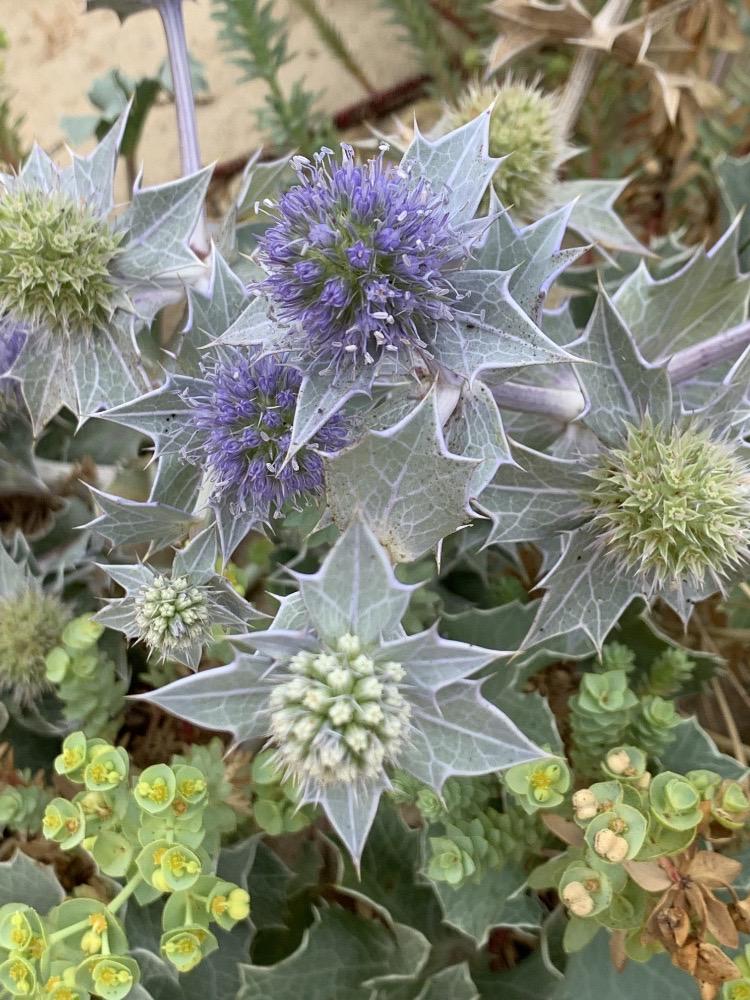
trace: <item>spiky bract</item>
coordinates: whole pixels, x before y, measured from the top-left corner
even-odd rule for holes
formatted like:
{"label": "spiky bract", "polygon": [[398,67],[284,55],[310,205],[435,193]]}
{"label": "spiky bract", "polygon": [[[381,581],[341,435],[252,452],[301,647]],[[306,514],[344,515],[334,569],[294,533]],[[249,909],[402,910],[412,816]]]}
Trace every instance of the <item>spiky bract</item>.
{"label": "spiky bract", "polygon": [[377,361],[385,350],[395,354],[424,346],[423,333],[434,321],[450,318],[456,298],[449,276],[467,258],[466,242],[452,226],[445,197],[432,191],[426,181],[386,162],[382,153],[364,164],[356,164],[352,148],[343,144],[341,163],[325,148],[315,156],[315,164],[302,157],[295,158],[299,183],[280,197],[277,222],[261,236],[259,259],[269,273],[264,285],[282,321],[296,325],[300,346],[318,362],[335,368]]}
{"label": "spiky bract", "polygon": [[597,468],[590,473],[596,484],[590,499],[597,542],[604,555],[626,571],[634,572],[648,593],[663,589],[681,593],[685,584],[700,588],[707,581],[721,589],[724,579],[750,557],[750,469],[728,443],[713,439],[709,430],[693,425],[657,425],[647,416],[639,426],[629,425],[624,446],[604,453]]}
{"label": "spiky bract", "polygon": [[502,205],[513,210],[519,217],[526,218],[540,214],[549,202],[559,165],[569,156],[569,148],[566,144],[556,97],[526,83],[510,79],[500,85],[472,85],[444,116],[439,127],[441,132],[447,132],[467,124],[492,105],[489,132],[489,151],[492,156],[507,157],[499,166],[493,177],[493,185]]}
{"label": "spiky bract", "polygon": [[0,310],[32,330],[40,326],[65,336],[73,332],[88,334],[105,325],[113,314],[118,298],[118,291],[111,277],[110,267],[118,252],[121,236],[93,213],[88,206],[61,193],[20,187],[4,194],[0,201]]}
{"label": "spiky bract", "polygon": [[176,650],[188,648],[197,643],[202,643],[209,639],[211,624],[206,598],[200,587],[193,586],[186,576],[173,579],[169,576],[161,575],[141,588],[135,599],[136,622],[141,631],[141,637],[154,650],[165,656]]}
{"label": "spiky bract", "polygon": [[47,678],[45,659],[48,653],[59,644],[63,629],[70,617],[68,610],[55,596],[46,594],[34,587],[30,587],[12,596],[0,599],[0,688],[20,705],[27,705],[34,702],[50,685]]}
{"label": "spiky bract", "polygon": [[26,338],[26,332],[23,325],[10,316],[5,315],[0,318],[0,411],[7,406],[18,401],[20,397],[17,385],[13,379],[3,377],[11,368],[21,350]]}
{"label": "spiky bract", "polygon": [[288,364],[283,356],[258,359],[236,351],[206,373],[200,393],[187,392],[185,398],[195,410],[195,424],[204,434],[196,448],[199,462],[209,471],[214,496],[241,510],[254,510],[262,517],[278,511],[287,501],[298,505],[323,492],[323,464],[318,451],[334,452],[347,444],[344,420],[336,414],[316,434],[310,442],[285,465],[302,374],[298,369]]}
{"label": "spiky bract", "polygon": [[361,645],[357,636],[345,635],[338,641],[336,653],[299,652],[290,660],[288,670],[292,676],[273,690],[271,697],[271,735],[279,765],[299,785],[315,784],[352,783],[381,776],[384,763],[393,762],[407,737],[411,708],[398,688],[405,671],[395,662],[377,663],[361,651]]}

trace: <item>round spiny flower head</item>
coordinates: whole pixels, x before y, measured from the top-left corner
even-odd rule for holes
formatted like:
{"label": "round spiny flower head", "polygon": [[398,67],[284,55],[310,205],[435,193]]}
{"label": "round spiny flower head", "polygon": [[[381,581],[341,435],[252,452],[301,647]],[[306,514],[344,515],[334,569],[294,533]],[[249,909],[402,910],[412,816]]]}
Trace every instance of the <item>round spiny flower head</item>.
{"label": "round spiny flower head", "polygon": [[73,332],[89,333],[106,324],[112,314],[119,293],[110,275],[110,265],[118,253],[121,237],[84,205],[59,192],[48,193],[33,189],[18,188],[7,192],[0,200],[0,309],[30,329],[42,327],[64,335]]}
{"label": "round spiny flower head", "polygon": [[289,663],[290,678],[275,688],[271,696],[271,741],[276,747],[277,762],[297,784],[304,786],[355,782],[374,778],[382,773],[385,764],[394,761],[405,741],[409,727],[410,707],[398,688],[405,671],[395,662],[377,663],[363,652],[357,636],[343,635],[334,653],[299,652]]}
{"label": "round spiny flower head", "polygon": [[590,498],[594,513],[593,524],[598,533],[597,544],[608,557],[638,575],[649,593],[662,588],[680,591],[685,583],[700,587],[707,578],[721,589],[724,578],[750,557],[750,470],[728,443],[712,439],[709,431],[693,426],[659,426],[646,416],[639,427],[630,426],[624,447],[604,452],[598,468],[591,473],[597,484]]}
{"label": "round spiny flower head", "polygon": [[59,644],[63,630],[70,616],[64,605],[55,597],[34,588],[28,588],[13,596],[0,599],[0,689],[10,694],[19,704],[26,705],[31,703],[49,688],[46,671],[45,658]]}
{"label": "round spiny flower head", "polygon": [[237,351],[205,374],[205,391],[199,396],[186,395],[187,402],[194,407],[196,426],[206,433],[199,447],[198,461],[209,469],[215,497],[228,499],[231,505],[241,510],[255,509],[265,518],[270,511],[277,512],[287,501],[297,504],[323,492],[323,463],[319,453],[336,451],[347,443],[343,419],[335,414],[287,464],[283,465],[289,446],[292,426],[302,375],[298,369],[287,364],[284,357],[255,359]]}
{"label": "round spiny flower head", "polygon": [[141,631],[141,636],[150,647],[166,656],[172,651],[185,648],[197,643],[202,643],[210,637],[210,619],[205,595],[199,587],[192,586],[188,578],[184,576],[175,579],[161,574],[141,588],[135,599],[136,622]]}
{"label": "round spiny flower head", "polygon": [[493,185],[502,205],[512,209],[518,215],[525,218],[539,214],[549,201],[559,165],[567,158],[570,152],[563,133],[557,98],[532,85],[508,79],[501,85],[472,85],[454,107],[445,114],[438,127],[439,132],[448,132],[469,123],[494,103],[489,130],[489,152],[494,157],[508,156],[494,174]]}
{"label": "round spiny flower head", "polygon": [[383,353],[424,347],[422,331],[435,321],[451,317],[456,296],[448,276],[467,258],[466,242],[451,225],[445,197],[434,193],[424,179],[413,179],[405,170],[385,162],[383,147],[380,155],[361,165],[355,163],[352,148],[343,144],[340,164],[326,147],[316,155],[314,165],[301,156],[294,159],[300,183],[282,195],[278,207],[279,220],[261,236],[259,259],[270,275],[263,284],[283,321],[298,325],[306,352],[337,371],[341,366],[375,362]]}

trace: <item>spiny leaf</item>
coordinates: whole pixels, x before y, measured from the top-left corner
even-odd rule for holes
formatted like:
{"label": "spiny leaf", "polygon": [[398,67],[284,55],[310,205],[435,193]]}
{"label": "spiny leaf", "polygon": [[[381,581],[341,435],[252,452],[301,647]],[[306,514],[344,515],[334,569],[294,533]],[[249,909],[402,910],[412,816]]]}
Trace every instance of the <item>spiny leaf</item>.
{"label": "spiny leaf", "polygon": [[434,390],[405,418],[387,431],[367,433],[359,443],[331,458],[325,460],[327,497],[334,521],[342,528],[358,513],[366,519],[395,562],[412,561],[435,547],[443,537],[468,522],[467,503],[470,483],[476,468],[475,460],[449,454],[445,446],[437,410],[436,395]]}

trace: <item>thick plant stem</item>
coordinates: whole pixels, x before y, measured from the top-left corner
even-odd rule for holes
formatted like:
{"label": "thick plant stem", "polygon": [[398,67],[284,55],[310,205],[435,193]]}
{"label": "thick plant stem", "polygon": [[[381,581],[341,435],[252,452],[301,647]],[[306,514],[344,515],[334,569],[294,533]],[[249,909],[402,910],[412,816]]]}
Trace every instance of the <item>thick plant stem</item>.
{"label": "thick plant stem", "polygon": [[738,357],[750,343],[750,321],[748,321],[674,354],[666,367],[674,384],[686,381],[721,361]]}
{"label": "thick plant stem", "polygon": [[[194,99],[182,4],[182,0],[158,0],[158,10],[162,20],[166,39],[174,93],[181,161],[182,174],[186,176],[201,170],[201,161]],[[201,255],[208,253],[208,240],[204,213],[202,213],[192,239],[193,249]]]}
{"label": "thick plant stem", "polygon": [[[594,80],[602,52],[592,48],[585,48],[580,51],[575,59],[566,84],[560,98],[559,113],[565,134],[569,136],[574,130],[583,104]],[[605,5],[592,21],[593,34],[606,35],[607,30],[622,23],[632,0],[608,0]]]}
{"label": "thick plant stem", "polygon": [[[520,384],[508,381],[493,387],[493,395],[499,406],[512,411],[541,414],[567,424],[579,418],[585,409],[585,398],[580,390],[571,388],[561,389]],[[738,358],[750,344],[750,320],[674,354],[667,363],[667,370],[674,385],[685,382],[720,362]]]}

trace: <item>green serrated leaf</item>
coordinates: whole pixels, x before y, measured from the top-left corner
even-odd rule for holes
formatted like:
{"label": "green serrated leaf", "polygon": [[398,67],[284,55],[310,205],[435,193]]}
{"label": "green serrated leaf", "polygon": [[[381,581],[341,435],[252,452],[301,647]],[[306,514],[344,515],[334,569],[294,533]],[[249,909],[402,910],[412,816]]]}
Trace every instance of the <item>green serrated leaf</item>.
{"label": "green serrated leaf", "polygon": [[365,984],[374,977],[414,971],[418,954],[427,955],[428,944],[420,934],[398,924],[394,933],[373,920],[364,920],[334,906],[319,911],[313,925],[305,934],[300,948],[288,958],[271,967],[240,965],[242,981],[236,1000],[300,1000],[301,990],[306,1000],[369,1000],[372,991]]}
{"label": "green serrated leaf", "polygon": [[541,925],[542,908],[538,901],[529,894],[523,892],[525,876],[521,870],[509,864],[498,870],[490,870],[484,873],[479,883],[465,882],[457,889],[443,882],[435,883],[435,888],[441,903],[446,922],[473,938],[479,948],[485,943],[491,929],[498,926],[537,928]]}

